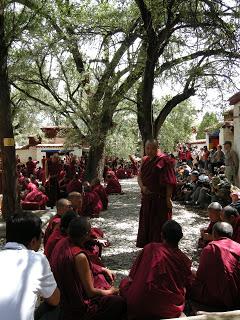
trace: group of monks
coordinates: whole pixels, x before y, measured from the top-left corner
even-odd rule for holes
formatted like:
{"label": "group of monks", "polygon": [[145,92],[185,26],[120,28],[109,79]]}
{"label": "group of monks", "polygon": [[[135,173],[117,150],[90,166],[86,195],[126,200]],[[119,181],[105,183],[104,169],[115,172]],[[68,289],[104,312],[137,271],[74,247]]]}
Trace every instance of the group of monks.
{"label": "group of monks", "polygon": [[53,208],[57,200],[61,198],[66,198],[70,193],[75,192],[81,193],[83,196],[83,205],[82,210],[84,215],[92,217],[97,217],[102,210],[107,210],[108,204],[108,194],[122,194],[122,189],[118,178],[119,172],[126,172],[122,165],[114,169],[107,167],[105,169],[105,187],[103,187],[99,179],[93,179],[90,184],[88,181],[84,181],[85,160],[81,157],[78,161],[74,156],[68,158],[63,161],[56,155],[49,159],[42,158],[42,167],[36,168],[37,163],[30,156],[26,166],[19,163],[17,164],[18,184],[19,196],[21,200],[21,205],[24,210],[36,210],[45,209],[47,206]]}
{"label": "group of monks", "polygon": [[[199,247],[201,252],[198,270],[192,270],[191,265],[191,259],[184,254],[179,248],[179,243],[183,235],[182,228],[176,221],[172,220],[172,196],[176,186],[175,159],[159,151],[157,142],[153,140],[148,140],[145,146],[145,156],[138,171],[138,181],[141,191],[141,206],[139,218],[139,225],[136,246],[142,249],[133,263],[128,277],[123,278],[118,288],[114,284],[115,276],[104,264],[101,258],[103,248],[109,245],[100,229],[91,227],[88,217],[94,217],[99,215],[99,210],[92,207],[98,208],[98,201],[94,202],[93,192],[97,193],[101,203],[100,208],[107,208],[108,203],[106,195],[112,193],[122,193],[121,186],[119,188],[115,164],[107,169],[104,175],[107,186],[103,187],[98,179],[91,182],[81,182],[75,174],[72,178],[70,186],[81,184],[81,190],[67,187],[63,198],[56,200],[57,213],[50,221],[45,232],[44,241],[44,250],[49,262],[61,293],[60,307],[62,320],[106,320],[110,319],[149,320],[158,320],[162,318],[173,318],[182,317],[186,314],[193,315],[198,311],[226,311],[240,308],[240,218],[236,209],[230,206],[223,208],[217,203],[212,203],[208,208],[210,222],[208,227],[200,231]],[[45,186],[51,185],[60,187],[59,172],[53,170],[56,159],[52,159],[49,166],[50,170]],[[30,191],[33,187],[34,181],[28,181],[27,187]]]}

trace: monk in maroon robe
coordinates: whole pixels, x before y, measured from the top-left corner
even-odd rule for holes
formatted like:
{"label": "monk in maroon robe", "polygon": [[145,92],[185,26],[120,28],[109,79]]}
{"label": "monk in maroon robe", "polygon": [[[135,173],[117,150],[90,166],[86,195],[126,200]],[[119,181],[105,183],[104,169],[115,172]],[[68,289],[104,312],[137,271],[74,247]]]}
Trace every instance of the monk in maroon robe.
{"label": "monk in maroon robe", "polygon": [[27,163],[26,161],[27,174],[29,178],[32,173],[33,175],[36,167],[36,163],[32,160],[32,157],[29,157]]}
{"label": "monk in maroon robe", "polygon": [[108,269],[101,267],[102,277],[95,279],[94,274],[93,267],[88,255],[83,245],[88,238],[88,234],[90,230],[90,225],[88,221],[85,217],[78,217],[71,221],[69,228],[69,237],[59,241],[52,253],[51,260],[51,267],[61,292],[61,300],[60,304],[62,320],[77,320],[81,319],[88,320],[121,320],[125,310],[125,304],[123,298],[117,295],[119,291],[112,286],[114,278],[112,274]]}
{"label": "monk in maroon robe", "polygon": [[60,224],[62,215],[69,210],[70,210],[71,206],[71,202],[69,200],[65,199],[59,199],[56,204],[57,213],[50,219],[47,227],[44,234],[44,241],[43,239],[44,247],[46,244],[48,239],[56,227],[56,226]]}
{"label": "monk in maroon robe", "polygon": [[178,243],[182,237],[182,227],[176,222],[172,220],[165,223],[162,229],[162,243],[151,243],[145,246],[136,260],[132,267],[128,278],[122,280],[120,287],[121,295],[126,298],[128,309],[128,320],[158,320],[164,318],[173,318],[181,316],[185,305],[185,296],[186,290],[191,284],[192,279],[191,262],[188,258],[178,247]]}
{"label": "monk in maroon robe", "polygon": [[111,194],[118,194],[122,193],[122,189],[118,179],[115,175],[109,174],[107,174],[106,179],[107,186],[106,186],[105,190],[108,195]]}
{"label": "monk in maroon robe", "polygon": [[208,207],[208,217],[209,215],[210,222],[207,228],[200,229],[201,237],[198,242],[198,247],[200,248],[204,248],[209,242],[213,240],[213,234],[212,236],[213,227],[217,221],[218,222],[221,221],[221,217],[222,207],[218,202],[212,202]]}
{"label": "monk in maroon robe", "polygon": [[142,247],[151,242],[159,242],[161,239],[161,229],[164,223],[172,217],[172,203],[171,199],[172,193],[176,185],[176,179],[173,160],[165,154],[158,152],[158,145],[156,140],[148,140],[145,146],[146,158],[144,156],[138,177],[138,182],[141,189],[142,197],[142,202],[140,212],[139,226],[137,240],[137,247]]}
{"label": "monk in maroon robe", "polygon": [[240,306],[240,263],[239,265],[240,257],[240,244],[230,239],[232,235],[233,230],[231,225],[225,222],[217,222],[213,228],[213,235],[214,241],[210,242],[202,251],[200,259],[199,267],[196,274],[196,278],[192,286],[190,293],[190,299],[198,303],[195,306],[196,310],[211,311],[224,311],[238,309]]}
{"label": "monk in maroon robe", "polygon": [[56,202],[60,197],[60,193],[58,181],[59,181],[60,173],[62,170],[63,166],[58,155],[54,154],[51,158],[47,160],[46,165],[46,175],[47,179],[46,182],[46,186],[47,194],[49,198],[48,207],[49,205],[52,209],[53,208]]}
{"label": "monk in maroon robe", "polygon": [[48,197],[43,193],[44,189],[43,187],[39,187],[39,189],[34,189],[25,195],[24,200],[21,201],[21,205],[24,211],[25,210],[45,210],[46,204],[48,200]]}
{"label": "monk in maroon robe", "polygon": [[97,192],[93,191],[89,182],[85,181],[83,184],[83,200],[82,215],[90,217],[99,217],[100,212],[102,211],[103,207],[101,200]]}
{"label": "monk in maroon robe", "polygon": [[126,179],[127,177],[127,173],[125,169],[121,166],[116,170],[116,177],[119,179]]}
{"label": "monk in maroon robe", "polygon": [[69,210],[60,216],[60,223],[57,224],[52,232],[48,238],[46,243],[44,247],[44,252],[47,257],[50,262],[51,260],[51,255],[57,243],[62,239],[67,237],[67,230],[70,223],[77,215],[73,210]]}
{"label": "monk in maroon robe", "polygon": [[76,192],[77,192],[81,193],[82,191],[82,184],[78,177],[79,176],[75,174],[75,175],[71,181],[67,184],[66,189],[67,193]]}
{"label": "monk in maroon robe", "polygon": [[221,214],[221,217],[222,221],[227,222],[232,225],[233,230],[233,234],[231,239],[237,242],[238,243],[240,243],[240,216],[236,208],[235,208],[231,206],[226,206],[223,210]]}
{"label": "monk in maroon robe", "polygon": [[108,196],[105,189],[101,184],[99,179],[97,178],[93,180],[91,184],[92,188],[92,190],[98,194],[101,200],[103,208],[103,210],[107,210],[108,206]]}

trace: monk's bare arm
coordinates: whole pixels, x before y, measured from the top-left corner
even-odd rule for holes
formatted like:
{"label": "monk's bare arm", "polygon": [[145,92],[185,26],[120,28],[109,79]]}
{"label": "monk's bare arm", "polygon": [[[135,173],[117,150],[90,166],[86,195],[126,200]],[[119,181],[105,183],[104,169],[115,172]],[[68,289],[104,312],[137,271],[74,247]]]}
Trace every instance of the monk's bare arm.
{"label": "monk's bare arm", "polygon": [[105,290],[94,288],[92,273],[89,264],[88,260],[85,254],[81,253],[75,257],[75,264],[82,284],[88,297],[90,298],[96,296],[103,296],[107,295],[116,294],[118,293],[118,289],[111,287],[110,289],[106,290]]}
{"label": "monk's bare arm", "polygon": [[173,190],[173,186],[169,184],[167,184],[166,191],[166,195],[167,205],[169,209],[172,209],[172,199],[171,201]]}
{"label": "monk's bare arm", "polygon": [[144,186],[142,182],[141,175],[140,171],[137,178],[138,184],[141,190],[145,187]]}

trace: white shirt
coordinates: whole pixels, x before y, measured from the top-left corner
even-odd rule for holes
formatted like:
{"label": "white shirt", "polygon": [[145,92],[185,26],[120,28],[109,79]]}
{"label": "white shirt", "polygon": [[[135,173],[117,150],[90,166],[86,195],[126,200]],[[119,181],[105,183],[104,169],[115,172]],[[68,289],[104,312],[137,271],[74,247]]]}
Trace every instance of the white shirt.
{"label": "white shirt", "polygon": [[0,319],[5,320],[33,320],[36,301],[39,295],[44,298],[49,298],[55,290],[57,286],[48,261],[45,256],[41,253],[29,250],[24,246],[20,244],[12,242],[8,242],[0,253]]}

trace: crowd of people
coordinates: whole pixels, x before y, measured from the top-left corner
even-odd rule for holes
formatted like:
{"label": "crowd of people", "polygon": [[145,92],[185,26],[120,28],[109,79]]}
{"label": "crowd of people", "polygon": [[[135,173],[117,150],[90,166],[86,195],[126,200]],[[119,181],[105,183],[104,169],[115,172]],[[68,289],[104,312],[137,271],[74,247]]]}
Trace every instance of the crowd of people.
{"label": "crowd of people", "polygon": [[91,181],[85,180],[86,161],[85,157],[78,158],[71,154],[62,158],[55,154],[49,158],[43,157],[41,161],[41,166],[29,156],[27,163],[21,163],[21,159],[17,159],[18,193],[22,208],[25,210],[34,210],[45,209],[47,207],[53,208],[57,200],[61,198],[66,198],[70,193],[75,192],[83,194],[83,215],[94,217],[98,216],[102,210],[107,210],[108,204],[108,194],[122,194],[122,189],[118,179],[126,179],[131,178],[137,174],[137,163],[131,156],[129,161],[125,161],[117,158],[107,158],[103,174],[105,187],[103,187],[100,180],[96,178]]}
{"label": "crowd of people", "polygon": [[239,190],[236,186],[238,177],[239,161],[237,154],[232,148],[232,144],[229,140],[224,143],[224,150],[222,150],[222,146],[220,145],[216,148],[209,150],[206,146],[198,152],[194,149],[189,148],[181,145],[178,151],[178,160],[176,168],[177,184],[176,191],[174,195],[174,199],[192,207],[206,209],[211,202],[218,202],[223,206],[230,205],[236,207],[240,213],[240,197]]}
{"label": "crowd of people", "polygon": [[[45,300],[35,311],[35,319],[88,320],[128,319],[133,320],[155,320],[163,318],[175,318],[196,314],[199,310],[207,312],[236,310],[240,308],[240,218],[239,213],[240,193],[234,185],[236,169],[235,155],[230,142],[225,143],[223,153],[220,145],[214,153],[219,152],[221,156],[212,156],[215,160],[211,162],[211,152],[204,148],[205,157],[195,156],[196,151],[184,146],[180,146],[177,156],[161,153],[155,140],[146,141],[145,152],[140,168],[133,160],[127,163],[114,159],[107,159],[104,175],[107,186],[103,187],[98,179],[83,182],[75,175],[80,173],[77,168],[84,160],[75,161],[74,172],[64,191],[53,198],[56,202],[56,215],[51,218],[43,236],[41,226],[41,221],[35,214],[23,212],[13,216],[7,221],[6,238],[7,242],[0,254],[0,265],[10,272],[11,279],[6,278],[6,272],[0,272],[0,282],[5,290],[0,290],[0,312],[7,319],[32,320],[37,293]],[[105,265],[101,258],[102,250],[109,245],[101,229],[91,227],[89,217],[98,217],[100,211],[94,211],[90,204],[94,202],[88,193],[95,192],[98,185],[101,210],[107,207],[107,202],[103,201],[101,195],[106,195],[110,179],[116,180],[124,175],[125,179],[138,173],[138,183],[141,190],[141,205],[136,246],[142,249],[133,263],[128,277],[123,278],[118,288],[114,284],[115,276]],[[200,207],[207,210],[209,218],[209,225],[199,231],[199,239],[195,239],[201,253],[198,270],[191,268],[191,257],[187,257],[179,248],[179,243],[183,236],[182,227],[172,219],[172,198],[194,208]],[[48,172],[45,182],[34,177],[36,171],[24,173],[25,168],[19,163],[19,185],[28,185],[20,191],[28,195],[35,190],[39,191],[43,184],[47,188],[51,178],[55,178],[54,187],[60,191],[60,181],[68,175],[69,158],[63,163],[58,173],[50,168],[62,163],[53,157],[44,169]],[[42,235],[44,246],[44,255],[37,252],[40,247]],[[73,190],[68,185],[78,185],[81,189]],[[41,185],[35,189],[35,181]],[[127,168],[131,169],[131,175],[127,173]],[[27,200],[23,196],[22,205]],[[60,174],[64,170],[64,177]]]}

